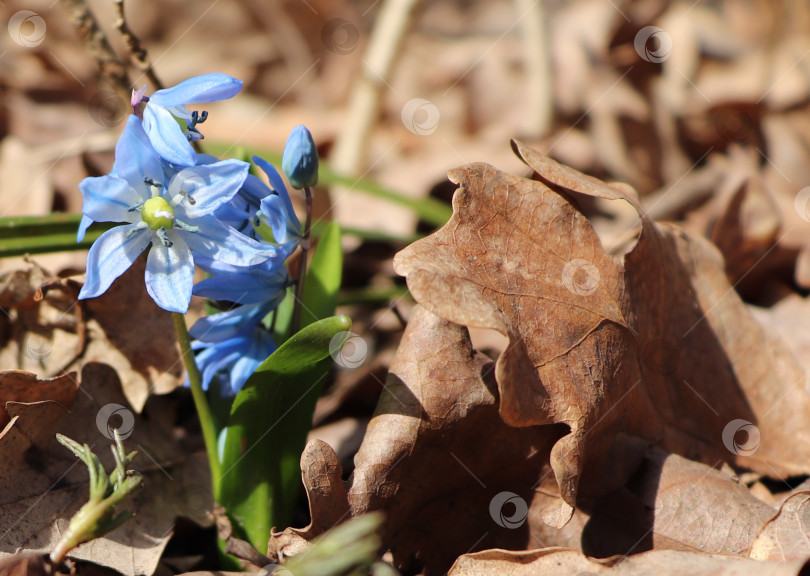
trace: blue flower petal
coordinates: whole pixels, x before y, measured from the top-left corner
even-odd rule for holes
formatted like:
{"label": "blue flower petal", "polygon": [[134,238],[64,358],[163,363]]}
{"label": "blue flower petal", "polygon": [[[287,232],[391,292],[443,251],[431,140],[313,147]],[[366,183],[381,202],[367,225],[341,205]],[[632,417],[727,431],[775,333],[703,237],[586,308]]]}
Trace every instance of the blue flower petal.
{"label": "blue flower petal", "polygon": [[289,195],[282,179],[275,167],[263,159],[257,156],[253,156],[252,159],[255,164],[260,167],[267,176],[271,187],[284,201],[285,210],[290,217],[294,217],[296,221],[298,221]]}
{"label": "blue flower petal", "polygon": [[92,221],[101,222],[127,222],[134,223],[141,220],[138,212],[132,212],[128,208],[144,200],[134,188],[125,180],[119,177],[107,175],[100,177],[88,177],[81,181],[78,188],[82,191],[83,205],[82,210],[84,215]]}
{"label": "blue flower petal", "polygon": [[211,382],[217,373],[225,369],[236,361],[241,356],[243,347],[238,339],[233,339],[221,343],[204,345],[204,350],[197,355],[195,359],[201,372],[203,388],[207,390]]}
{"label": "blue flower petal", "polygon": [[270,246],[261,244],[253,240],[222,223],[213,216],[203,216],[193,221],[194,225],[199,227],[199,231],[185,234],[185,239],[192,250],[206,257],[220,261],[224,263],[239,266],[248,266],[258,264],[277,254],[275,248]]}
{"label": "blue flower petal", "polygon": [[145,107],[143,113],[144,120],[143,126],[153,147],[160,157],[173,164],[180,166],[194,166],[196,159],[196,155],[182,129],[170,112],[160,106],[153,105],[151,100]]}
{"label": "blue flower petal", "polygon": [[97,297],[106,291],[112,283],[128,269],[136,259],[150,243],[153,236],[152,232],[147,229],[138,230],[130,235],[135,225],[117,226],[106,232],[93,243],[88,255],[86,281],[79,294],[79,299],[83,299]]}
{"label": "blue flower petal", "polygon": [[[149,178],[162,183],[164,176],[162,164],[159,156],[153,148],[149,138],[146,133],[140,119],[134,115],[130,115],[125,128],[116,146],[115,156],[114,173],[127,181],[137,190],[147,190],[144,186],[144,179]],[[175,123],[176,130],[180,127]]]}
{"label": "blue flower petal", "polygon": [[243,82],[222,73],[211,73],[190,78],[171,88],[159,90],[150,97],[150,103],[168,107],[177,106],[193,103],[204,103],[220,101],[230,98],[235,95],[241,90]]}
{"label": "blue flower petal", "polygon": [[259,304],[241,306],[235,309],[200,318],[191,328],[189,332],[192,337],[203,342],[219,342],[236,337],[246,330],[259,324],[269,311],[269,307]]}
{"label": "blue flower petal", "polygon": [[294,222],[286,215],[284,201],[280,196],[274,194],[264,198],[261,202],[261,212],[263,219],[272,230],[274,241],[280,244],[285,244],[289,242],[296,242],[299,238],[300,234]]}
{"label": "blue flower petal", "polygon": [[166,237],[172,242],[172,246],[168,247],[158,240],[154,242],[147,259],[145,279],[148,293],[161,308],[172,312],[185,313],[188,309],[191,297],[193,281],[194,267],[190,250],[180,233],[174,230],[166,231]]}
{"label": "blue flower petal", "polygon": [[246,178],[250,167],[248,163],[233,159],[182,170],[173,177],[170,183],[168,193],[169,197],[174,198],[181,191],[189,197],[182,201],[182,208],[188,217],[197,218],[211,214],[236,195]]}
{"label": "blue flower petal", "polygon": [[86,232],[89,227],[93,222],[92,219],[83,214],[81,219],[77,233],[77,242],[82,242],[85,236]]}
{"label": "blue flower petal", "polygon": [[202,255],[198,253],[194,255],[195,265],[205,271],[211,274],[226,274],[243,272],[245,267],[235,266],[230,264],[226,264],[222,262]]}
{"label": "blue flower petal", "polygon": [[205,279],[195,284],[192,294],[216,300],[221,300],[241,304],[256,304],[266,302],[274,306],[283,298],[288,281],[288,277],[285,270],[280,266],[275,270],[261,269],[257,266],[245,271],[229,274],[222,274]]}
{"label": "blue flower petal", "polygon": [[247,349],[239,359],[237,359],[230,371],[230,382],[232,393],[235,394],[239,392],[255,370],[277,349],[269,333],[262,329],[253,330],[252,336],[247,342]]}

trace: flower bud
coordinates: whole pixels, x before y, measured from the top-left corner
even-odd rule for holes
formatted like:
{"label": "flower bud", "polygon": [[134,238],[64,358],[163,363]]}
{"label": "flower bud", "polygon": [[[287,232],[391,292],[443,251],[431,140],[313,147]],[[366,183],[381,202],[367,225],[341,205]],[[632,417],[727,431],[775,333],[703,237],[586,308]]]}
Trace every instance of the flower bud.
{"label": "flower bud", "polygon": [[316,185],[318,181],[318,155],[316,147],[310,132],[304,125],[299,125],[292,130],[284,148],[282,163],[282,169],[292,187],[299,189]]}

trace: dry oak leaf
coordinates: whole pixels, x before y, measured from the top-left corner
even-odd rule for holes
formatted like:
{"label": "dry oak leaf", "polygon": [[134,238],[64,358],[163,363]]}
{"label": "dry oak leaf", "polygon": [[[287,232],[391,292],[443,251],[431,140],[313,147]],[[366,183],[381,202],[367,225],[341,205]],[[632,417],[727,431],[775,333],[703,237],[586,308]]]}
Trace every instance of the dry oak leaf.
{"label": "dry oak leaf", "polygon": [[[556,544],[576,549],[586,518],[580,512],[561,531],[548,526],[542,516],[556,513],[561,501],[548,461],[550,448],[567,430],[558,425],[516,428],[506,425],[498,413],[498,392],[492,375],[493,361],[473,349],[466,328],[452,324],[417,306],[409,321],[377,407],[355,461],[355,469],[349,481],[348,504],[352,518],[378,509],[386,514],[383,542],[393,553],[395,566],[405,570],[423,568],[426,576],[444,574],[458,556],[471,550],[497,546],[518,549]],[[347,494],[332,479],[336,456],[324,456],[325,443],[311,443],[301,460],[314,524],[305,529],[308,540],[331,527],[323,518],[335,523]],[[268,555],[275,551],[296,551],[291,545],[303,531],[288,529],[272,538]],[[321,491],[333,493],[329,501]],[[514,508],[524,502],[526,510]],[[316,523],[321,531],[311,532]]]}
{"label": "dry oak leaf", "polygon": [[4,405],[12,421],[0,432],[0,540],[0,558],[20,551],[49,552],[67,528],[69,519],[88,499],[88,470],[71,453],[56,441],[57,432],[92,447],[108,471],[113,467],[111,428],[118,426],[128,450],[136,450],[139,454],[131,466],[144,475],[144,488],[122,504],[122,508],[135,511],[136,516],[105,536],[79,546],[69,556],[112,568],[127,576],[152,575],[170,537],[176,516],[185,516],[200,524],[209,524],[208,515],[212,508],[210,478],[204,453],[190,455],[189,450],[173,440],[174,402],[166,397],[151,397],[142,415],[136,415],[123,396],[120,382],[112,367],[91,362],[82,370],[79,391],[69,409],[54,401],[9,402]]}
{"label": "dry oak leaf", "polygon": [[[516,142],[515,151],[536,173],[540,182],[506,174],[482,162],[450,171],[449,178],[460,185],[453,198],[454,215],[442,229],[398,253],[393,264],[418,302],[440,317],[465,326],[494,329],[506,335],[511,343],[496,363],[495,376],[500,393],[500,414],[511,427],[563,423],[571,430],[553,446],[550,462],[567,505],[586,504],[624,484],[642,460],[637,444],[623,440],[635,437],[713,466],[724,460],[776,478],[810,471],[810,435],[805,424],[810,416],[810,400],[803,390],[804,372],[782,340],[758,324],[727,280],[721,255],[706,239],[690,236],[675,225],[654,223],[643,215],[634,191],[625,185],[607,184],[566,167]],[[639,210],[642,231],[637,243],[624,257],[607,255],[590,224],[574,204],[577,195],[627,201]],[[759,433],[746,440],[749,423]]]}
{"label": "dry oak leaf", "polygon": [[610,576],[648,576],[652,574],[659,576],[758,576],[764,574],[771,576],[806,576],[808,572],[807,562],[799,560],[781,563],[771,562],[766,563],[747,559],[669,550],[655,550],[628,557],[615,557],[604,560],[588,559],[580,552],[558,548],[547,548],[540,550],[517,552],[491,550],[465,555],[459,558],[449,572],[447,576],[535,576],[539,574],[546,576],[594,576],[601,573]]}

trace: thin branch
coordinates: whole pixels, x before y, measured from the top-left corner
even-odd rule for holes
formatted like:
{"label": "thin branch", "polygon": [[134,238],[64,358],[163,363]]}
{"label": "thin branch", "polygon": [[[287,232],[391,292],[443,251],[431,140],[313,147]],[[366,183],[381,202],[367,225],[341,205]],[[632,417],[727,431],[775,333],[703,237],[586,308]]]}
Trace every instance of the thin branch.
{"label": "thin branch", "polygon": [[147,78],[156,91],[165,88],[155,72],[147,51],[142,45],[139,39],[132,31],[129,27],[126,20],[124,6],[124,0],[113,0],[117,18],[114,24],[131,53],[131,61]]}
{"label": "thin branch", "polygon": [[61,0],[68,14],[69,20],[76,30],[88,53],[98,62],[101,80],[109,85],[128,103],[131,93],[131,84],[126,67],[120,60],[112,48],[104,32],[103,32],[85,0]]}

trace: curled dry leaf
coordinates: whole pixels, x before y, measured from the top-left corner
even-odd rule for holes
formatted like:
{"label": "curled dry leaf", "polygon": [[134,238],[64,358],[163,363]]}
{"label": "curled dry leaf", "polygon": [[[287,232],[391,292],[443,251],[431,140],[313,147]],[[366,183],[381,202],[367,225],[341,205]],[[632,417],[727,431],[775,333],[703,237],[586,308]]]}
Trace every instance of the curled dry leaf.
{"label": "curled dry leaf", "polygon": [[727,280],[721,255],[705,239],[692,237],[674,225],[653,223],[639,210],[642,231],[636,245],[622,258],[606,254],[587,219],[575,208],[576,195],[625,200],[638,208],[635,194],[626,186],[608,185],[559,164],[518,143],[515,150],[537,174],[539,182],[505,174],[486,164],[474,164],[449,172],[450,179],[461,185],[453,198],[454,216],[441,230],[401,251],[395,259],[395,270],[405,276],[416,300],[440,317],[462,325],[499,330],[511,343],[496,363],[495,376],[500,393],[500,414],[509,425],[520,427],[561,423],[571,430],[553,446],[550,461],[564,501],[571,506],[586,504],[624,484],[642,460],[638,445],[626,439],[637,438],[710,465],[725,461],[775,477],[810,472],[810,438],[805,424],[810,416],[810,401],[803,389],[804,371],[780,338],[758,325]]}
{"label": "curled dry leaf", "polygon": [[7,273],[3,279],[4,288],[0,292],[0,306],[10,310],[11,317],[0,316],[0,366],[28,370],[42,376],[58,376],[69,370],[80,371],[86,363],[101,362],[114,367],[121,379],[126,398],[139,413],[151,393],[167,393],[182,384],[183,368],[170,315],[156,306],[146,292],[143,277],[145,264],[140,259],[100,297],[80,302],[76,299],[80,286],[75,282],[54,277],[35,265],[26,270]]}
{"label": "curled dry leaf", "polygon": [[308,442],[301,457],[302,482],[308,494],[311,523],[304,529],[288,528],[279,533],[272,531],[268,545],[267,555],[277,558],[296,555],[308,547],[309,542],[350,516],[346,487],[342,479],[342,467],[334,450],[325,442],[315,439]]}
{"label": "curled dry leaf", "polygon": [[460,557],[447,576],[490,576],[494,575],[533,576],[540,574],[547,576],[593,576],[597,574],[605,574],[609,576],[646,576],[653,574],[660,576],[757,576],[763,574],[774,576],[798,576],[805,573],[805,562],[798,560],[782,563],[764,563],[747,559],[723,557],[696,553],[667,550],[650,551],[627,558],[616,558],[598,561],[587,558],[578,551],[551,548],[524,552],[509,552],[501,550],[490,550]]}
{"label": "curled dry leaf", "polygon": [[204,455],[191,456],[176,442],[166,442],[172,435],[174,409],[169,399],[154,396],[145,407],[144,416],[136,414],[123,396],[120,382],[114,370],[104,364],[88,363],[82,371],[79,390],[69,410],[61,404],[50,400],[35,402],[9,402],[4,406],[11,420],[0,435],[0,542],[0,557],[11,555],[19,549],[40,552],[50,551],[66,528],[70,518],[89,497],[87,468],[55,440],[56,432],[93,447],[108,471],[113,467],[112,452],[105,445],[112,445],[112,429],[118,427],[127,449],[140,453],[131,466],[143,474],[145,488],[121,505],[137,515],[107,535],[77,547],[69,556],[113,568],[125,575],[152,574],[169,539],[176,516],[184,516],[202,524],[209,524],[208,515],[212,507],[210,482]]}
{"label": "curled dry leaf", "polygon": [[[423,564],[426,574],[444,574],[455,559],[469,550],[495,546],[517,548],[544,546],[552,542],[576,548],[586,517],[579,512],[563,530],[551,529],[542,517],[556,514],[562,503],[548,461],[551,446],[566,432],[560,425],[514,428],[505,424],[498,413],[498,391],[493,379],[493,361],[473,349],[466,329],[443,320],[418,306],[409,322],[376,411],[355,461],[356,468],[349,482],[348,502],[351,517],[378,510],[386,512],[384,544],[392,549],[396,565],[407,570]],[[345,488],[331,479],[330,468],[336,460],[327,445],[311,443],[301,460],[305,484],[308,490],[314,523],[305,530],[308,541],[332,526],[318,519],[319,529],[314,530],[318,502],[326,500],[322,491],[326,487],[334,493],[328,504],[335,511],[326,515],[335,522],[342,520],[334,503],[345,500]],[[289,529],[271,539],[270,552],[288,550],[290,538],[303,532]],[[312,487],[313,478],[321,478],[320,486]]]}

